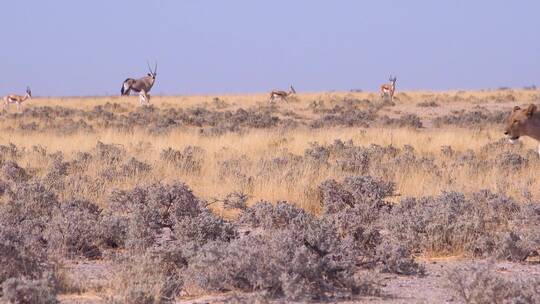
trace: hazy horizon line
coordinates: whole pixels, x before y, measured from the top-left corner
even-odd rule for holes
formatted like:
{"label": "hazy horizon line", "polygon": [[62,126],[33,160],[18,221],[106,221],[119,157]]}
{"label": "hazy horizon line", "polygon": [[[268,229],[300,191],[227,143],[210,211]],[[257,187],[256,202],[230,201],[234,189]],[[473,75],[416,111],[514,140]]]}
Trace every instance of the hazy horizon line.
{"label": "hazy horizon line", "polygon": [[[534,83],[533,85],[517,87],[509,87],[503,86],[495,88],[485,88],[465,89],[461,88],[447,89],[414,89],[396,90],[396,94],[403,93],[408,93],[412,92],[416,93],[421,92],[442,93],[455,92],[479,92],[502,91],[536,91],[540,90]],[[168,97],[204,96],[216,96],[259,95],[268,94],[271,90],[266,91],[250,92],[232,92],[210,93],[199,93],[177,94],[166,94],[161,93],[155,94],[151,94],[151,96]],[[97,94],[95,95],[33,95],[32,98],[94,98],[113,97],[123,98],[127,97],[119,94]],[[298,95],[306,94],[335,93],[358,93],[379,94],[379,91],[355,89],[351,89],[349,90],[335,90],[313,91],[298,91]],[[139,94],[133,94],[129,97],[137,97]]]}

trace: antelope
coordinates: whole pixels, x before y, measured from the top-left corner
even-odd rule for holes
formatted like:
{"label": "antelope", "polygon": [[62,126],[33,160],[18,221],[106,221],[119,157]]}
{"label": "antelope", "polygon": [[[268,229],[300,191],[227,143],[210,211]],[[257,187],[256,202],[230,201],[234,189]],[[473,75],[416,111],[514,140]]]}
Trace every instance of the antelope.
{"label": "antelope", "polygon": [[296,92],[293,86],[291,85],[289,90],[287,93],[286,91],[274,90],[270,92],[270,100],[268,101],[272,102],[278,97],[283,100],[288,101],[287,98],[291,95],[296,94]]}
{"label": "antelope", "polygon": [[155,64],[154,70],[152,70],[148,62],[147,62],[149,73],[144,77],[138,79],[128,78],[124,81],[121,90],[121,96],[126,96],[130,95],[130,92],[133,91],[138,92],[140,97],[140,104],[149,104],[150,100],[150,91],[154,85],[157,73],[157,61]]}
{"label": "antelope", "polygon": [[390,100],[393,100],[393,98],[395,91],[395,85],[397,78],[395,77],[390,76],[389,79],[390,82],[382,85],[381,86],[380,91],[381,89],[381,97],[383,98],[386,96],[390,96]]}
{"label": "antelope", "polygon": [[11,94],[4,97],[4,108],[6,109],[9,105],[10,104],[16,103],[17,105],[17,110],[20,110],[22,103],[28,99],[32,99],[32,94],[29,86],[27,86],[26,93],[24,96]]}

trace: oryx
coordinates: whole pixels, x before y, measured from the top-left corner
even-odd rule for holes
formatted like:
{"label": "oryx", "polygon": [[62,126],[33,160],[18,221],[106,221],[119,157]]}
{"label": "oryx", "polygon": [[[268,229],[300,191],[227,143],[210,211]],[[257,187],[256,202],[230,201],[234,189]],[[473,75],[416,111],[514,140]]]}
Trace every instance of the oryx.
{"label": "oryx", "polygon": [[124,81],[121,90],[121,96],[129,95],[132,90],[139,93],[140,99],[140,104],[149,104],[150,96],[150,91],[154,85],[157,73],[157,62],[155,63],[155,67],[153,72],[148,62],[147,63],[149,69],[149,73],[144,77],[138,79],[128,78]]}

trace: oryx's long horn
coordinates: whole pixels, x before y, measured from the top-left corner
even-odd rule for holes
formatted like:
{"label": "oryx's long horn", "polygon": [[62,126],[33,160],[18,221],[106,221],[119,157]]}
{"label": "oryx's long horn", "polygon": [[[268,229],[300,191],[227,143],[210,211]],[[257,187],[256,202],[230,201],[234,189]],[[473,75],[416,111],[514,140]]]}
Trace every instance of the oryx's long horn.
{"label": "oryx's long horn", "polygon": [[147,61],[147,65],[150,73],[154,73],[153,72],[148,60]]}
{"label": "oryx's long horn", "polygon": [[158,74],[157,73],[157,61],[155,61],[154,75]]}

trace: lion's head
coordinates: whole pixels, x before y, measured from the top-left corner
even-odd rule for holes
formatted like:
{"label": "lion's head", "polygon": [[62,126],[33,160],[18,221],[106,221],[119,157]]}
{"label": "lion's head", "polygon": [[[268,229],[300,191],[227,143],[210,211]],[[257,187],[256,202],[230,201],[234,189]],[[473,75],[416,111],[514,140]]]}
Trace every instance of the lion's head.
{"label": "lion's head", "polygon": [[516,140],[525,135],[529,136],[534,135],[530,133],[538,130],[534,130],[533,119],[532,121],[533,116],[537,109],[536,105],[531,104],[526,108],[520,108],[519,106],[515,106],[512,112],[509,116],[506,121],[504,133],[512,141]]}

